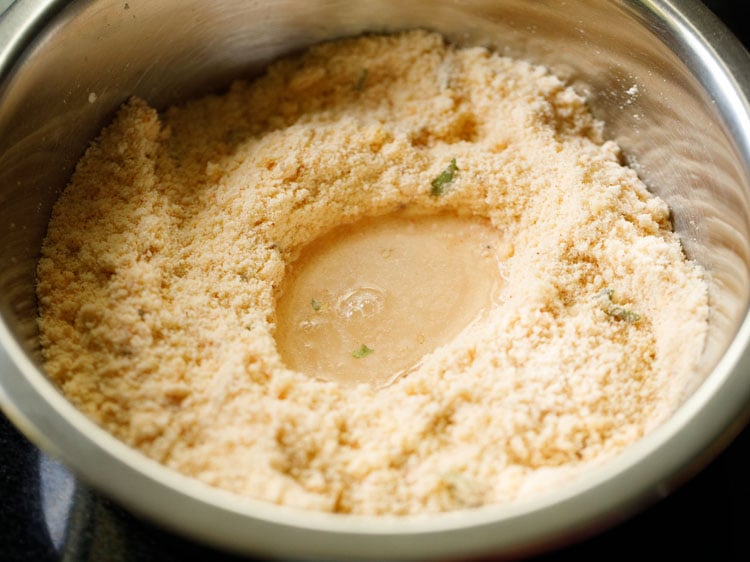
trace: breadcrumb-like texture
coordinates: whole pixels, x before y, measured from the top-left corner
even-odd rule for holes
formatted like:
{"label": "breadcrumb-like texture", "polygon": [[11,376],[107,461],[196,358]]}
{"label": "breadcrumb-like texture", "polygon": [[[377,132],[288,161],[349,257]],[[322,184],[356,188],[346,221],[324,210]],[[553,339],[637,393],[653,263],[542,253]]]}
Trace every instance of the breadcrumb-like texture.
{"label": "breadcrumb-like texture", "polygon": [[[416,31],[390,36],[368,36],[322,44],[298,57],[273,64],[256,82],[236,82],[225,95],[205,97],[159,114],[139,99],[130,100],[84,156],[54,210],[38,268],[39,322],[47,372],[79,408],[122,440],[171,468],[241,495],[308,509],[363,514],[415,514],[510,502],[559,484],[621,451],[671,415],[701,354],[707,327],[707,293],[701,269],[685,259],[664,202],[649,193],[634,171],[620,164],[617,145],[601,139],[601,127],[587,111],[585,100],[544,69],[475,48],[452,48],[437,34]],[[341,223],[397,210],[404,205],[487,217],[512,240],[513,253],[504,264],[505,283],[501,300],[484,318],[426,357],[418,370],[382,389],[319,381],[284,367],[274,342],[275,292],[289,264],[308,242]],[[455,157],[459,171],[440,196],[431,194],[431,184]]]}

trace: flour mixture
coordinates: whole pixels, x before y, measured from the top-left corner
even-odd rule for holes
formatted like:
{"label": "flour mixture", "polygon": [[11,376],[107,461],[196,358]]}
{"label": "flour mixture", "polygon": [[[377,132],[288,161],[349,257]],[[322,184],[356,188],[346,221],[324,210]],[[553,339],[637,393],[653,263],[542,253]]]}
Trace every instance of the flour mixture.
{"label": "flour mixture", "polygon": [[[196,100],[159,113],[137,98],[129,101],[85,154],[54,210],[38,268],[39,321],[46,371],[78,407],[118,438],[171,468],[237,494],[305,509],[364,514],[416,514],[512,502],[562,483],[623,450],[667,418],[679,404],[696,370],[707,328],[707,292],[701,269],[685,259],[664,202],[649,193],[634,171],[622,165],[616,143],[602,141],[602,125],[588,113],[584,99],[543,68],[502,57],[481,48],[455,48],[435,34],[417,31],[390,36],[369,36],[318,45],[298,57],[276,62],[255,82],[236,82],[226,94]],[[399,266],[413,281],[384,281]],[[407,230],[412,233],[404,252],[395,239]],[[343,317],[359,322],[339,332]],[[327,271],[325,284],[313,271]]]}

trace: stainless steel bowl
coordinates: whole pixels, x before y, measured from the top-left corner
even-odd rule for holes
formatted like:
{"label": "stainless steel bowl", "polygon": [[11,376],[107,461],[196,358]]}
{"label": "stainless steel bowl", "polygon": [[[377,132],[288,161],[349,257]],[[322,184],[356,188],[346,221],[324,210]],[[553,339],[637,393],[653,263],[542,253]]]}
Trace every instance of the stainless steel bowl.
{"label": "stainless steel bowl", "polygon": [[[168,0],[18,0],[0,20],[0,403],[4,411],[38,446],[59,457],[82,478],[136,512],[165,527],[232,551],[302,558],[349,559],[425,559],[538,550],[604,528],[668,492],[714,456],[746,421],[750,396],[750,323],[746,317],[750,298],[750,58],[728,31],[698,2],[614,0],[425,0],[317,1]],[[593,112],[608,123],[608,135],[619,142],[644,180],[672,206],[675,224],[689,256],[703,264],[711,274],[712,327],[701,370],[682,407],[661,427],[585,478],[523,503],[435,516],[400,519],[342,516],[305,512],[238,498],[176,474],[126,447],[75,410],[45,376],[40,367],[35,321],[34,269],[52,205],[88,143],[123,100],[135,93],[159,107],[227,84],[231,77],[251,75],[271,59],[320,40],[370,30],[392,30],[419,26],[436,29],[457,43],[488,45],[504,53],[547,65],[588,94]]]}

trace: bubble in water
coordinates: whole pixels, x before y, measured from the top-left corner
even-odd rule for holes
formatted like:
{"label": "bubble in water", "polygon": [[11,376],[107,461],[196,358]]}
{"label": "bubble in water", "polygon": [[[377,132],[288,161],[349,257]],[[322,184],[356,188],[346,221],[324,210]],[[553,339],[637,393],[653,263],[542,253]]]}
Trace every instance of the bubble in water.
{"label": "bubble in water", "polygon": [[348,320],[358,318],[368,318],[374,316],[383,310],[385,295],[381,289],[374,287],[360,287],[346,293],[339,298],[336,303],[336,310],[338,315]]}

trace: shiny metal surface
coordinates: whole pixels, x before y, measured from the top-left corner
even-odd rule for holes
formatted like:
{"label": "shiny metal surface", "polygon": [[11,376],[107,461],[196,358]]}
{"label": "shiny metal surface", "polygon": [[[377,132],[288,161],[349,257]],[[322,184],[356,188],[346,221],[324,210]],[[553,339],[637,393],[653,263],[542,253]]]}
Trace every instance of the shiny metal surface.
{"label": "shiny metal surface", "polygon": [[[710,458],[745,421],[750,400],[750,325],[746,318],[750,296],[750,56],[698,2],[569,0],[438,0],[304,1],[94,0],[84,1],[18,0],[0,19],[0,376],[0,403],[4,411],[39,445],[63,458],[80,476],[135,511],[167,527],[227,549],[297,557],[356,559],[418,559],[542,549],[548,544],[601,529],[662,494]],[[589,94],[591,107],[646,182],[670,204],[687,253],[709,269],[713,310],[710,340],[704,359],[704,379],[685,389],[686,403],[666,424],[584,480],[525,503],[428,518],[377,519],[307,513],[236,498],[173,473],[122,445],[75,410],[46,379],[38,367],[33,286],[35,264],[51,207],[89,141],[129,95],[139,95],[159,107],[226,85],[232,77],[254,73],[271,59],[316,41],[371,30],[391,30],[416,26],[437,29],[457,43],[488,45],[504,53],[546,64]]]}

